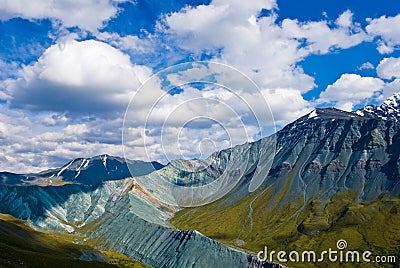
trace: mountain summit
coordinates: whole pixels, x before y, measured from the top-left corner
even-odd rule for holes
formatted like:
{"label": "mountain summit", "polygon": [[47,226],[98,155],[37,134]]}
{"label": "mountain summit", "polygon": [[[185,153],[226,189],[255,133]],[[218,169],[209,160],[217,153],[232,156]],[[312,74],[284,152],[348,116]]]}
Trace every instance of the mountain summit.
{"label": "mountain summit", "polygon": [[400,120],[400,93],[396,93],[390,97],[381,104],[380,106],[368,105],[363,108],[356,111],[355,113],[356,113],[361,116],[364,116],[372,118],[378,118],[384,120],[392,120],[396,121]]}

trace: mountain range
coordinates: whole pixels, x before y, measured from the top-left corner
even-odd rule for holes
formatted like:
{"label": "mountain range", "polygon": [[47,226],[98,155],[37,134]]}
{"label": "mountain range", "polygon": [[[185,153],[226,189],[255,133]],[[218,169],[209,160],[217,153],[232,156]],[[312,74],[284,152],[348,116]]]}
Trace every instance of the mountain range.
{"label": "mountain range", "polygon": [[[252,143],[247,143],[214,153],[206,160],[175,160],[165,166],[155,162],[132,161],[106,155],[85,159],[75,159],[60,168],[33,174],[0,173],[0,212],[22,220],[38,232],[63,234],[76,244],[91,248],[91,252],[117,252],[152,267],[278,267],[281,265],[260,260],[255,255],[266,246],[275,250],[327,249],[336,247],[336,240],[347,239],[350,249],[369,250],[377,254],[393,254],[400,258],[400,212],[400,124],[400,94],[396,94],[378,106],[367,106],[355,112],[346,112],[333,108],[319,108],[289,124],[275,134]],[[290,267],[304,267],[293,262]]]}

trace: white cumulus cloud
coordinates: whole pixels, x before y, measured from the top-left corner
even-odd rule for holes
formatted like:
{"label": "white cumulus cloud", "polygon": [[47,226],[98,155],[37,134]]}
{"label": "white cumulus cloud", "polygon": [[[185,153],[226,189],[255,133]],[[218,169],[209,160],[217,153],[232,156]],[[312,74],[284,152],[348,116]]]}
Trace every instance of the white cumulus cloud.
{"label": "white cumulus cloud", "polygon": [[382,101],[388,98],[394,94],[400,92],[400,79],[396,79],[390,82],[386,83],[384,88],[383,93],[380,97],[381,102]]}
{"label": "white cumulus cloud", "polygon": [[39,172],[49,168],[60,167],[72,159],[82,157],[91,157],[97,155],[106,153],[118,156],[123,156],[121,141],[122,119],[118,118],[113,120],[95,119],[79,123],[72,122],[61,115],[53,114],[32,116],[28,117],[22,112],[18,111],[10,111],[0,105],[0,139],[2,143],[0,149],[0,171],[7,171],[19,173]]}
{"label": "white cumulus cloud", "polygon": [[377,72],[379,76],[380,77],[385,79],[400,78],[400,58],[397,58],[391,57],[389,58],[385,58],[381,61],[377,67]]}
{"label": "white cumulus cloud", "polygon": [[393,52],[396,47],[400,45],[400,14],[393,17],[382,16],[379,18],[373,19],[369,19],[369,24],[366,28],[367,32],[372,36],[381,38],[378,44],[378,50],[381,54],[385,54]]}
{"label": "white cumulus cloud", "polygon": [[360,70],[375,69],[375,67],[372,63],[368,62],[363,63],[360,67],[359,65],[358,69]]}
{"label": "white cumulus cloud", "polygon": [[0,0],[0,19],[5,20],[12,18],[19,17],[30,19],[44,19],[48,18],[57,20],[61,22],[63,26],[68,27],[76,26],[84,30],[95,31],[103,26],[103,23],[107,21],[112,17],[116,15],[118,10],[117,3],[122,1],[102,0],[87,0],[83,1],[69,0],[52,0],[54,1],[40,0],[33,1],[27,0]]}
{"label": "white cumulus cloud", "polygon": [[377,93],[384,88],[384,83],[381,79],[372,77],[363,77],[357,74],[343,74],[340,78],[331,85],[326,88],[326,90],[321,93],[318,102],[332,104],[336,107],[343,110],[350,111],[354,108],[355,105],[362,103],[366,100],[373,97]]}
{"label": "white cumulus cloud", "polygon": [[361,43],[362,42],[370,39],[358,23],[353,23],[352,18],[353,15],[351,11],[346,11],[340,15],[336,21],[336,27],[331,27],[328,21],[320,21],[300,22],[296,20],[286,19],[282,22],[282,28],[289,37],[300,39],[305,39],[307,44],[307,49],[312,53],[317,53],[326,54],[332,49],[342,48],[343,49],[352,47]]}
{"label": "white cumulus cloud", "polygon": [[21,108],[34,111],[51,111],[73,113],[105,113],[109,114],[116,111],[123,111],[133,93],[152,72],[148,67],[132,65],[129,57],[118,50],[105,43],[93,40],[79,42],[70,40],[64,43],[51,45],[36,62],[23,68],[16,79],[4,82],[7,93],[11,96],[10,105],[15,108]]}
{"label": "white cumulus cloud", "polygon": [[[309,110],[312,104],[305,100],[302,95],[315,87],[314,78],[305,73],[298,63],[311,54],[321,54],[328,53],[333,49],[344,49],[357,45],[370,38],[357,23],[353,23],[353,15],[352,11],[346,11],[338,17],[334,23],[328,21],[308,22],[300,22],[296,20],[284,19],[281,24],[277,22],[277,16],[274,10],[275,5],[267,5],[262,1],[236,1],[232,5],[230,1],[218,0],[206,5],[194,7],[187,7],[178,12],[173,13],[165,17],[163,30],[175,37],[179,46],[197,55],[212,50],[215,54],[213,60],[229,64],[242,71],[257,83],[271,102],[271,108],[276,118],[283,124],[295,119],[301,111]],[[262,17],[257,17],[262,8],[271,10],[270,16]],[[295,101],[295,105],[282,106],[285,99]],[[272,101],[275,99],[283,100],[281,102]]]}

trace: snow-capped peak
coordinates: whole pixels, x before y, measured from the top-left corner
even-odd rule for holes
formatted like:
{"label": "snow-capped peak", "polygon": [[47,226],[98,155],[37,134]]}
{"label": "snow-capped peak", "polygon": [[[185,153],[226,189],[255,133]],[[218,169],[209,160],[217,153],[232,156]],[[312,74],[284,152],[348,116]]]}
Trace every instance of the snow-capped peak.
{"label": "snow-capped peak", "polygon": [[400,104],[400,93],[396,93],[390,97],[386,100],[385,100],[381,106],[382,107],[386,107],[394,109],[398,109],[398,108]]}
{"label": "snow-capped peak", "polygon": [[368,117],[373,118],[379,118],[385,120],[392,120],[396,121],[400,120],[400,93],[396,93],[390,97],[386,100],[379,106],[369,105],[366,106],[362,109],[357,110],[356,113],[359,115]]}

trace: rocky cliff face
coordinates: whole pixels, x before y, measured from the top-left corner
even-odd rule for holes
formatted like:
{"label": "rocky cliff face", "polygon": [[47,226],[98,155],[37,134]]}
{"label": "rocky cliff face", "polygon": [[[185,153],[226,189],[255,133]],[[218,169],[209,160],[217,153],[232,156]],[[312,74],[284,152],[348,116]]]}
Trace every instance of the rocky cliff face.
{"label": "rocky cliff face", "polygon": [[[185,206],[184,200],[188,200],[188,194],[179,191],[174,196],[174,188],[164,191],[171,184],[164,184],[168,180],[184,185],[186,180],[191,184],[216,182],[210,190],[215,192],[216,197],[220,192],[225,195],[225,190],[229,188],[231,196],[225,201],[228,205],[234,203],[251,192],[251,186],[254,181],[263,183],[261,188],[266,187],[272,188],[277,196],[286,187],[282,203],[295,202],[300,198],[305,202],[311,198],[318,196],[323,202],[328,202],[333,195],[342,191],[354,191],[360,201],[372,201],[382,194],[397,196],[400,192],[400,150],[398,146],[400,140],[399,123],[394,120],[385,120],[363,116],[353,113],[345,112],[333,109],[318,109],[288,125],[276,134],[253,143],[249,143],[215,153],[204,162],[210,163],[206,168],[194,173],[182,172],[188,168],[181,166],[186,163],[181,161],[180,166],[171,164],[157,172],[138,178],[139,182],[161,200],[174,205]],[[199,192],[190,192],[190,197],[197,200],[206,195],[200,189]],[[152,184],[155,180],[157,185],[166,185],[155,188]]]}
{"label": "rocky cliff face", "polygon": [[398,121],[390,120],[383,120],[365,117],[352,113],[347,113],[333,109],[318,109],[312,113],[290,124],[277,133],[277,153],[274,159],[273,167],[270,173],[271,178],[282,177],[282,174],[292,172],[293,176],[289,192],[295,196],[304,195],[305,199],[320,194],[326,201],[334,194],[340,191],[351,190],[357,193],[359,200],[370,201],[382,194],[396,195],[400,194],[399,155],[400,134]]}
{"label": "rocky cliff face", "polygon": [[[400,150],[398,146],[400,142],[399,124],[397,120],[366,116],[330,108],[328,109],[318,109],[288,125],[274,135],[252,143],[248,143],[215,153],[205,160],[206,168],[200,168],[191,161],[181,161],[177,164],[172,163],[157,172],[138,178],[140,184],[166,203],[185,207],[187,200],[210,200],[214,197],[224,196],[227,192],[231,193],[229,205],[235,202],[258,188],[253,186],[263,183],[263,187],[271,187],[277,195],[285,187],[287,188],[282,203],[289,201],[295,202],[300,196],[305,202],[311,198],[317,196],[326,203],[336,193],[350,190],[355,192],[360,201],[372,201],[382,194],[397,196],[400,192]],[[166,180],[176,185],[193,186],[208,184],[209,188],[204,187],[188,192],[177,190]],[[199,171],[187,172],[195,165]]]}
{"label": "rocky cliff face", "polygon": [[136,205],[132,202],[132,197],[130,194],[108,209],[104,216],[99,221],[101,224],[89,235],[88,242],[94,245],[98,248],[102,248],[119,252],[154,267],[281,267],[280,265],[261,262],[257,257],[242,252],[228,247],[205,236],[194,230],[182,231],[170,229],[144,220],[136,215],[130,208]]}

